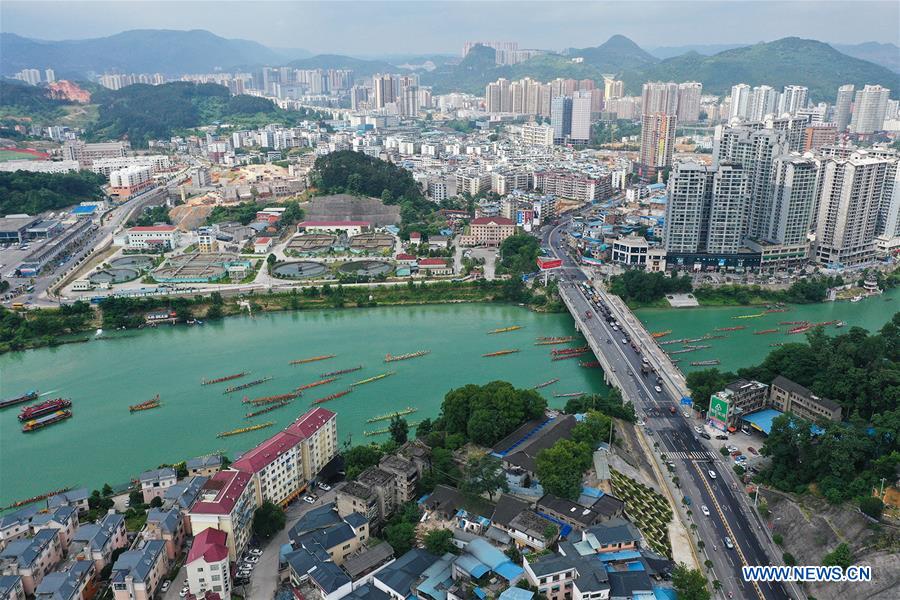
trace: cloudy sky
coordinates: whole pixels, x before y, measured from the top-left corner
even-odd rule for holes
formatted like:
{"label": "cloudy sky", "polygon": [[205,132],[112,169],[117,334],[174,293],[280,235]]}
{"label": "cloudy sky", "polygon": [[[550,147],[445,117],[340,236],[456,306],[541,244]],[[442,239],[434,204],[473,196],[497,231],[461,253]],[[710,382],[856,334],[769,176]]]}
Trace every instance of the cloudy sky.
{"label": "cloudy sky", "polygon": [[410,1],[322,2],[273,1],[157,1],[119,0],[114,2],[50,1],[39,0],[17,1],[4,0],[0,6],[0,30],[35,38],[52,40],[97,37],[137,28],[204,29],[225,37],[249,39],[274,47],[305,48],[317,53],[379,54],[440,52],[457,54],[466,39],[519,41],[520,47],[556,49],[597,45],[618,32],[647,47],[694,44],[749,43],[796,35],[840,44],[872,41],[900,43],[900,1],[865,1],[799,0],[774,2],[747,0],[588,2],[541,1],[529,2]]}

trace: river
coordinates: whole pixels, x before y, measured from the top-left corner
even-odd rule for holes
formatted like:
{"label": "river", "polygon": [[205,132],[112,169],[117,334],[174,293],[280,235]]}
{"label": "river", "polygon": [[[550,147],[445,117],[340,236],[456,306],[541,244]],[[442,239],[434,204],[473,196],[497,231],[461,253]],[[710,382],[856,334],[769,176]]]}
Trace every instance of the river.
{"label": "river", "polygon": [[[691,362],[719,359],[722,363],[715,368],[725,371],[731,371],[760,363],[773,348],[771,344],[805,341],[805,335],[786,333],[793,326],[778,324],[787,321],[808,321],[813,323],[837,320],[846,322],[843,328],[828,326],[824,329],[831,335],[846,331],[850,326],[858,326],[875,332],[900,309],[900,288],[895,288],[880,296],[873,296],[854,303],[847,301],[802,305],[787,305],[787,313],[766,313],[759,317],[742,319],[734,317],[764,313],[766,307],[705,307],[681,309],[640,309],[634,312],[650,332],[672,331],[658,341],[698,338],[706,334],[725,335],[720,339],[712,339],[692,343],[692,345],[709,345],[709,348],[671,356],[679,360],[678,367],[685,372],[712,367],[706,366],[690,366]],[[717,328],[742,327],[746,329],[724,332],[713,332]],[[668,351],[684,348],[682,344],[662,345]],[[778,329],[778,333],[753,334],[770,329]]]}
{"label": "river", "polygon": [[[411,422],[437,415],[443,395],[453,387],[504,379],[520,387],[531,387],[558,376],[561,381],[540,391],[556,407],[565,403],[553,393],[605,391],[601,370],[578,367],[579,359],[550,362],[551,346],[534,346],[537,337],[574,335],[573,320],[566,314],[539,314],[517,306],[490,304],[452,304],[442,305],[263,314],[255,318],[235,317],[201,326],[168,326],[124,334],[126,338],[0,355],[0,398],[15,395],[36,387],[44,399],[59,396],[72,398],[74,418],[29,434],[21,433],[17,407],[0,411],[0,505],[68,485],[97,488],[105,482],[120,485],[146,469],[219,450],[232,457],[277,432],[309,407],[313,400],[347,388],[349,384],[390,370],[396,374],[356,388],[351,394],[321,405],[337,412],[339,437],[357,444],[372,440],[384,441],[388,436],[365,437],[363,431],[386,427],[389,422],[365,423],[367,418],[410,407],[419,409],[405,418]],[[247,420],[243,414],[255,409],[241,402],[244,393],[252,398],[289,392],[298,386],[318,380],[321,373],[361,365],[365,367],[333,383],[310,389],[290,406]],[[237,436],[217,438],[216,433],[271,420],[277,425]],[[227,386],[270,375],[271,381],[231,395],[222,395]],[[158,393],[163,405],[157,409],[130,414],[127,406],[148,400]],[[200,381],[246,370],[252,375],[226,383],[201,386]],[[383,357],[428,349],[427,356],[385,364]],[[333,353],[333,359],[291,367],[288,361]],[[519,347],[520,353],[485,359],[481,354]],[[519,324],[521,329],[488,336],[487,331]]]}

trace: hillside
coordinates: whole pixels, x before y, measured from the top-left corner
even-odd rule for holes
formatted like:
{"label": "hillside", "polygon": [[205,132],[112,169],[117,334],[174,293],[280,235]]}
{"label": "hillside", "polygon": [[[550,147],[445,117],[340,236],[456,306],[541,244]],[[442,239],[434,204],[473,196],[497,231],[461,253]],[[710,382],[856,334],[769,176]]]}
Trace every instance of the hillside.
{"label": "hillside", "polygon": [[668,59],[644,68],[625,71],[622,75],[629,93],[639,93],[643,82],[652,80],[675,81],[699,80],[704,84],[704,91],[715,94],[728,94],[732,85],[743,82],[752,85],[768,84],[778,89],[790,83],[809,86],[811,99],[833,102],[837,87],[850,82],[859,86],[866,84],[881,84],[891,89],[893,97],[900,97],[900,75],[876,64],[845,55],[822,42],[797,38],[785,38],[780,40],[729,50],[710,56],[704,56],[695,52]]}
{"label": "hillside", "polygon": [[892,43],[865,42],[860,44],[847,45],[832,44],[833,47],[846,55],[868,61],[885,67],[895,72],[900,73],[900,47]]}
{"label": "hillside", "polygon": [[351,69],[355,78],[365,77],[382,72],[397,72],[397,67],[382,61],[360,59],[342,55],[323,54],[292,61],[287,65],[296,69]]}
{"label": "hillside", "polygon": [[640,68],[658,63],[659,59],[648,53],[630,39],[621,35],[613,35],[605,42],[599,46],[580,49],[573,49],[567,54],[571,57],[582,57],[586,63],[606,73],[616,73],[626,70]]}
{"label": "hillside", "polygon": [[161,72],[165,74],[179,74],[187,72],[208,72],[215,69],[254,64],[277,64],[282,60],[279,54],[256,42],[223,38],[203,30],[180,31],[166,30],[130,30],[109,37],[80,40],[46,41],[30,39],[10,33],[0,33],[0,55],[4,56],[0,67],[2,74],[10,75],[24,68],[53,68],[60,78],[83,78],[90,73],[118,69],[124,72]]}
{"label": "hillside", "polygon": [[50,98],[49,94],[46,89],[32,86],[13,80],[11,81],[0,81],[0,120],[5,117],[28,118],[41,123],[47,123],[61,118],[65,113],[62,107],[72,103]]}

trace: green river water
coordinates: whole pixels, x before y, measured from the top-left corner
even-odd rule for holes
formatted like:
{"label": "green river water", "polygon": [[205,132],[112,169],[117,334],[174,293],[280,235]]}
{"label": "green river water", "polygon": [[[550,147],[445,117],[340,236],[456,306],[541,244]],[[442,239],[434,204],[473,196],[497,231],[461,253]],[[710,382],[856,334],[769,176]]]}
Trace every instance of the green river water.
{"label": "green river water", "polygon": [[[277,432],[318,398],[347,388],[350,383],[388,371],[395,375],[356,388],[353,393],[322,405],[338,413],[338,436],[355,444],[387,437],[365,437],[362,432],[387,426],[387,422],[366,424],[367,418],[414,406],[418,411],[406,417],[410,422],[437,415],[443,395],[452,387],[504,379],[519,387],[530,387],[559,376],[560,382],[540,390],[554,407],[566,402],[552,394],[606,390],[600,370],[578,367],[578,359],[550,362],[550,346],[534,346],[537,336],[562,336],[574,333],[572,318],[565,314],[538,314],[517,306],[488,304],[442,305],[263,314],[253,319],[244,316],[196,327],[178,326],[124,333],[125,338],[0,355],[0,398],[38,388],[43,399],[61,396],[72,398],[74,418],[31,434],[21,433],[17,407],[0,411],[0,505],[64,486],[100,487],[103,483],[120,484],[155,466],[221,450],[233,457]],[[728,333],[728,338],[707,341],[709,349],[680,355],[682,369],[689,370],[689,361],[719,358],[721,369],[734,369],[762,361],[774,342],[802,340],[802,336],[751,334],[755,330],[774,328],[783,320],[837,320],[875,330],[900,309],[900,289],[862,302],[791,306],[789,312],[738,321],[733,316],[762,312],[754,308],[710,308],[637,311],[650,331],[673,330],[666,339],[698,337],[718,327],[746,325],[748,329]],[[320,373],[364,364],[364,368],[335,382],[308,390],[290,406],[246,421],[244,414],[255,408],[241,403],[241,398],[285,393],[296,387],[320,379]],[[271,420],[274,427],[226,438],[217,438],[216,433]],[[226,386],[269,375],[273,380],[232,395],[222,395]],[[159,393],[163,407],[130,415],[128,408]],[[228,383],[200,386],[200,380],[250,370],[252,375]],[[384,364],[384,354],[399,354],[430,349],[428,356]],[[288,361],[333,353],[333,359],[292,367]],[[519,354],[482,359],[483,353],[519,347]],[[520,330],[488,336],[487,331],[513,325],[524,326]]]}

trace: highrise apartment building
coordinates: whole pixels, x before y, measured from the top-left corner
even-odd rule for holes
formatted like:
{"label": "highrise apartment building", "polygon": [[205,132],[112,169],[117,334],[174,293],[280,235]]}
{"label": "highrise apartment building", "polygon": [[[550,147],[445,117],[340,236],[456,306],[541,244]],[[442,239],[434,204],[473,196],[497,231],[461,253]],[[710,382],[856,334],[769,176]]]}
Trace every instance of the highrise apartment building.
{"label": "highrise apartment building", "polygon": [[808,239],[817,193],[819,160],[795,154],[781,156],[775,159],[773,171],[772,198],[769,213],[765,216],[765,229],[762,237],[766,240],[784,246],[805,248]]}
{"label": "highrise apartment building", "polygon": [[642,114],[652,114],[661,113],[669,115],[677,115],[679,94],[679,85],[673,82],[648,82],[643,84],[642,91]]}
{"label": "highrise apartment building", "polygon": [[866,85],[863,90],[856,91],[852,117],[850,123],[850,132],[857,134],[869,134],[882,130],[890,94],[890,90],[879,85]]}
{"label": "highrise apartment building", "polygon": [[839,86],[836,98],[834,112],[834,119],[838,132],[844,132],[847,128],[851,119],[852,107],[855,91],[855,86],[851,84]]}
{"label": "highrise apartment building", "polygon": [[671,254],[688,254],[706,251],[706,234],[708,230],[709,210],[713,191],[712,179],[716,169],[712,167],[694,162],[678,162],[674,166],[667,185],[667,199],[663,238],[666,251]]}
{"label": "highrise apartment building", "polygon": [[557,96],[552,98],[551,103],[551,124],[555,143],[563,143],[571,135],[572,113],[572,98],[565,96]]}
{"label": "highrise apartment building", "polygon": [[808,103],[808,88],[804,86],[794,85],[786,85],[779,99],[777,113],[780,115],[784,113],[795,114],[801,109],[806,107]]}
{"label": "highrise apartment building", "polygon": [[641,132],[641,140],[639,164],[639,174],[646,179],[651,179],[660,171],[671,166],[675,142],[675,134],[677,118],[674,114],[656,113],[652,114],[643,114],[641,118],[642,127]]}
{"label": "highrise apartment building", "polygon": [[685,82],[678,85],[678,98],[677,115],[679,123],[696,123],[700,118],[700,104],[702,93],[702,83],[696,82]]}

